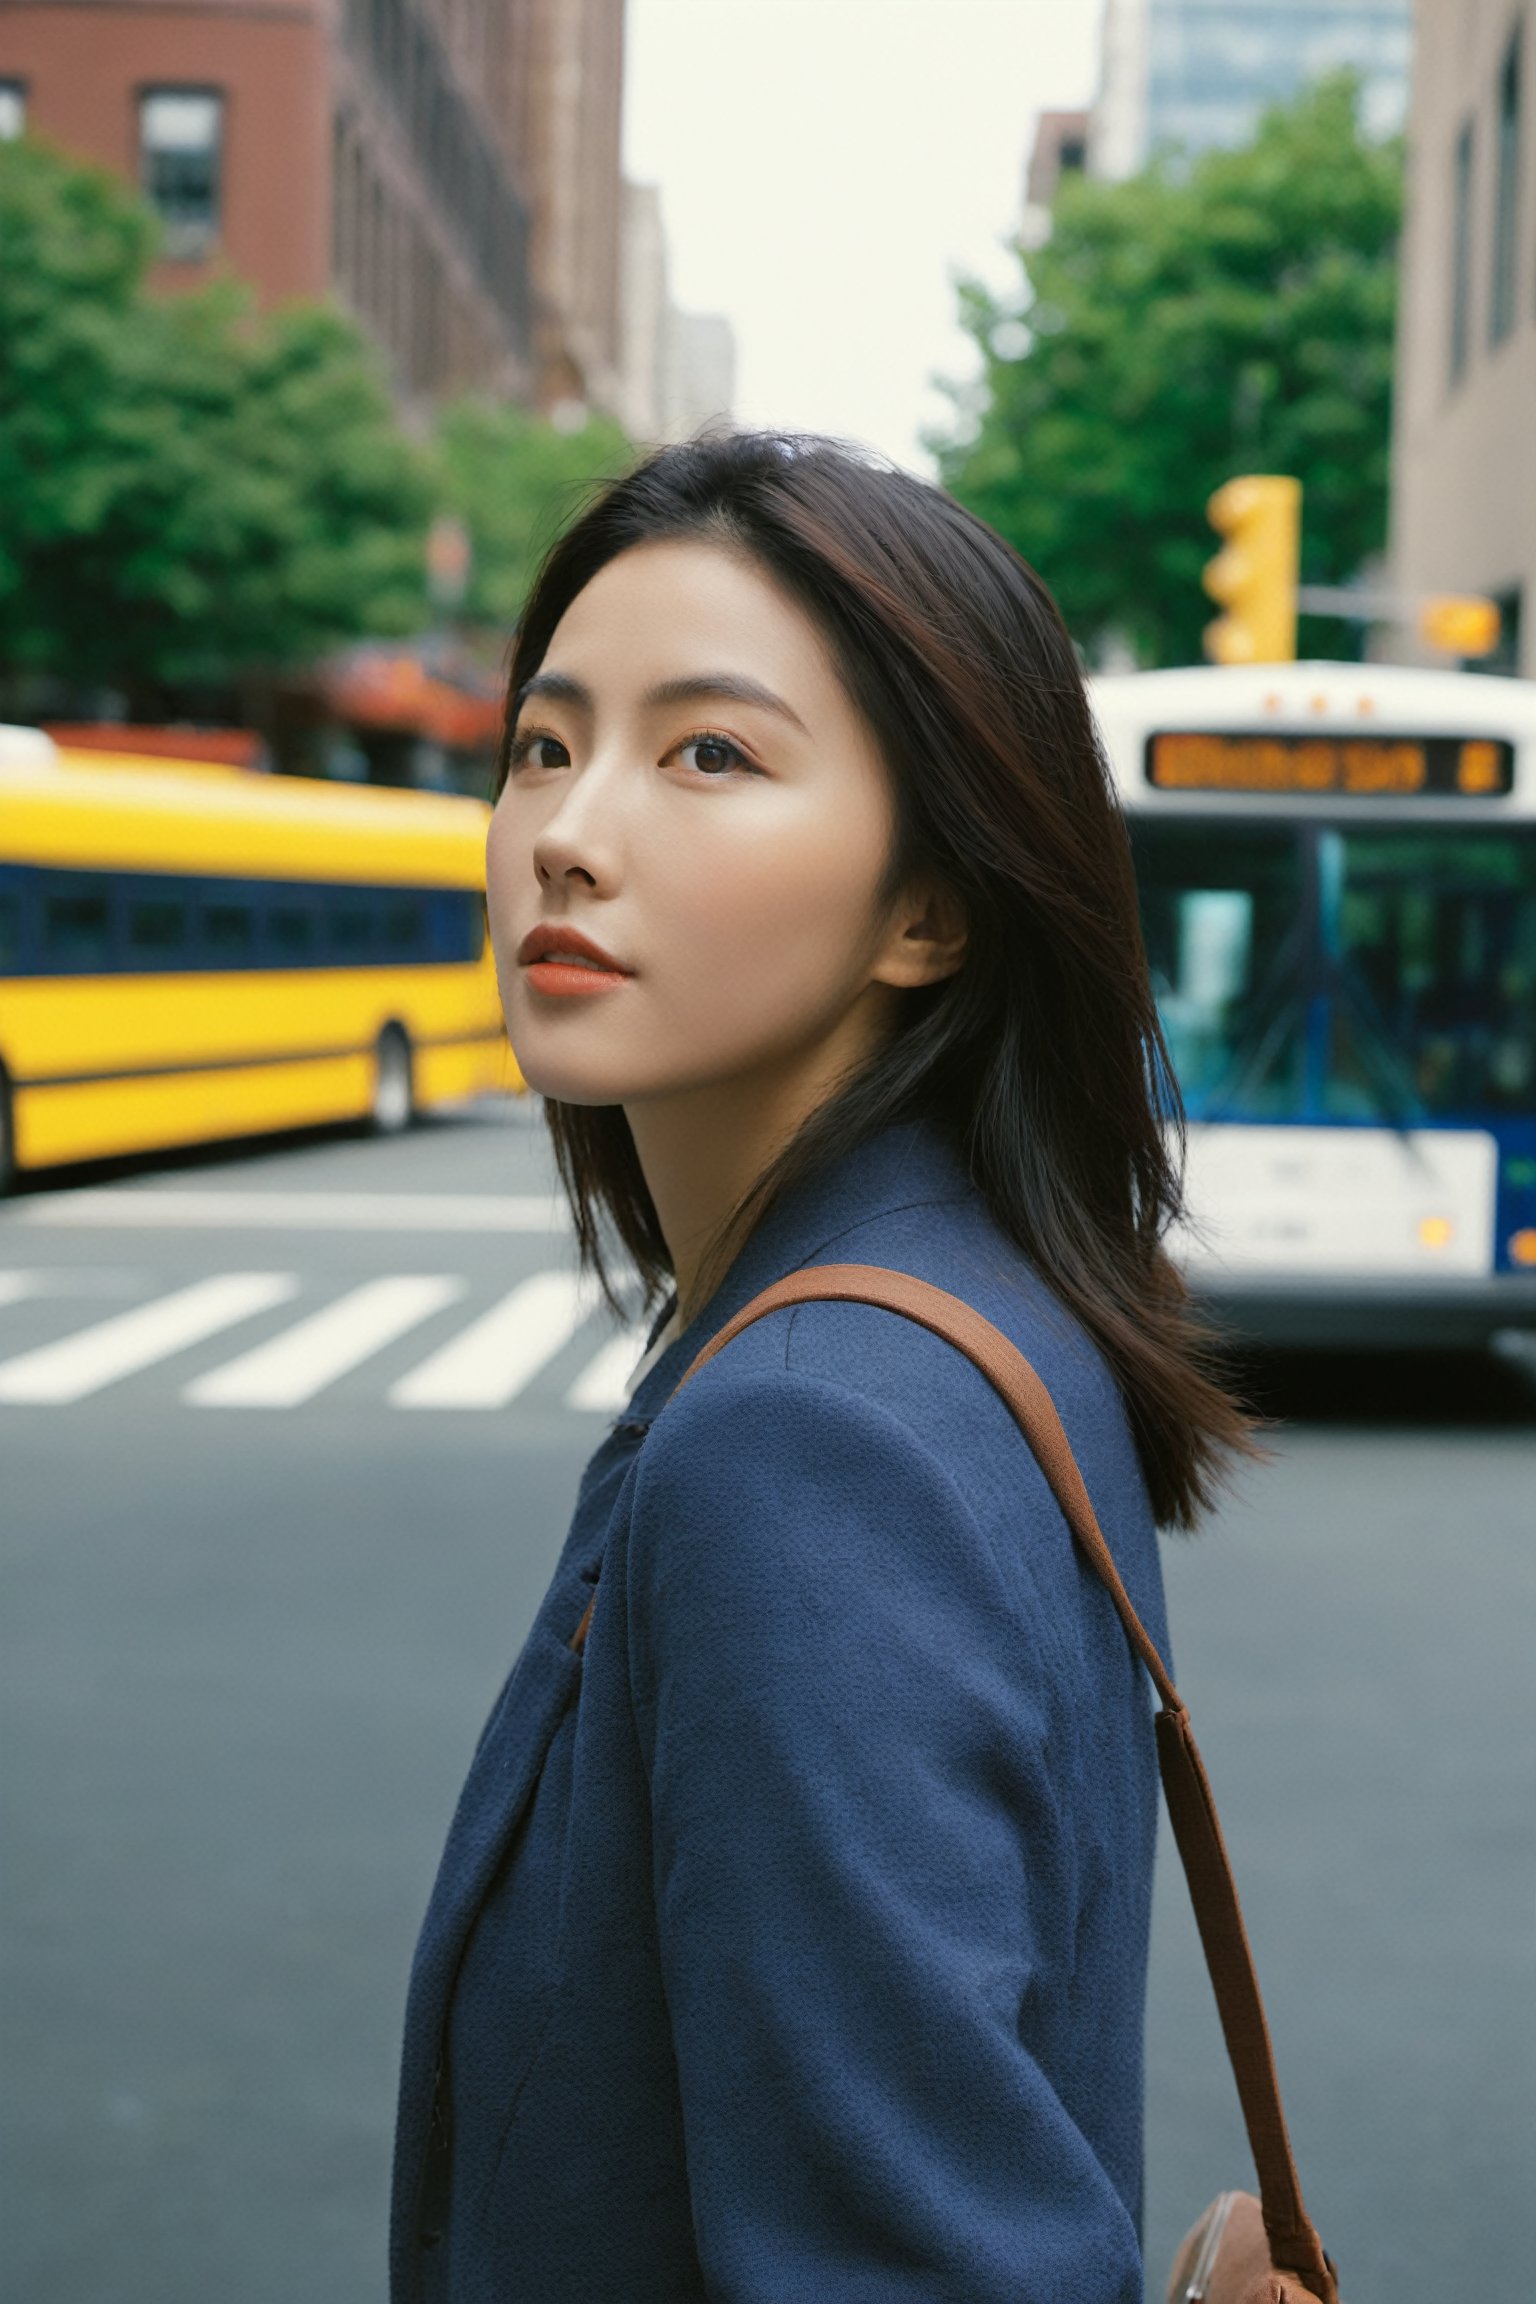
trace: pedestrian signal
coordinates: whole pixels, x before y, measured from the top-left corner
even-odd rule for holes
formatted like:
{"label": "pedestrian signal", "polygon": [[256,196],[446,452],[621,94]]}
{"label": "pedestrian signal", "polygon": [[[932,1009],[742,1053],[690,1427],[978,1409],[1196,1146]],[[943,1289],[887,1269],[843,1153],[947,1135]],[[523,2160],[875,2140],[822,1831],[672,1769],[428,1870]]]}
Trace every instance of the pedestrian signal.
{"label": "pedestrian signal", "polygon": [[1462,596],[1432,596],[1421,603],[1418,617],[1420,636],[1429,645],[1466,659],[1487,656],[1499,645],[1501,619],[1497,602],[1482,596]]}
{"label": "pedestrian signal", "polygon": [[1301,484],[1296,478],[1277,475],[1243,475],[1226,482],[1207,503],[1207,518],[1227,542],[1201,573],[1205,590],[1226,612],[1205,628],[1204,639],[1207,656],[1221,664],[1267,663],[1294,659],[1296,651],[1296,590],[1298,577]]}

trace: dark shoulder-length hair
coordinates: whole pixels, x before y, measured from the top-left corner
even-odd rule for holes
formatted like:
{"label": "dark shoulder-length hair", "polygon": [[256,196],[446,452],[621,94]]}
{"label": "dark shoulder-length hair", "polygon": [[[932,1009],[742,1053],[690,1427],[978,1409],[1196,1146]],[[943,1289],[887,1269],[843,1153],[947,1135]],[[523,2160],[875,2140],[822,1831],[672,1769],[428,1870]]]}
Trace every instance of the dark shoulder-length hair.
{"label": "dark shoulder-length hair", "polygon": [[[514,647],[501,777],[519,692],[540,666],[561,616],[595,574],[625,549],[660,539],[701,538],[747,555],[803,608],[828,642],[849,693],[875,735],[893,785],[896,827],[888,892],[937,879],[960,897],[969,927],[966,961],[949,981],[908,993],[896,1035],[814,1114],[739,1211],[732,1242],[783,1189],[891,1122],[923,1115],[952,1135],[995,1218],[1094,1340],[1122,1389],[1158,1521],[1189,1526],[1209,1500],[1225,1459],[1248,1444],[1245,1418],[1213,1377],[1163,1236],[1181,1204],[1182,1117],[1150,987],[1128,841],[1069,636],[1042,581],[998,535],[937,488],[829,440],[728,432],[659,450],[592,500],[555,543],[537,576]],[[610,1285],[605,1249],[615,1238],[653,1297],[670,1275],[667,1251],[622,1108],[545,1104],[584,1259]]]}

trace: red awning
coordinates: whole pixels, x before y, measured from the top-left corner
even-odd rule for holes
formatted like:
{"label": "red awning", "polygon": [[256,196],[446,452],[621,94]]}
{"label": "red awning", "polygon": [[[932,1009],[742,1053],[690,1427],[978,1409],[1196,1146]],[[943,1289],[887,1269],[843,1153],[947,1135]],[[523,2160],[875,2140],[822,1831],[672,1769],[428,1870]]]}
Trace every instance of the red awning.
{"label": "red awning", "polygon": [[494,746],[501,728],[502,698],[499,688],[467,666],[430,667],[419,656],[403,651],[358,649],[323,666],[319,687],[326,706],[335,716],[358,727],[415,733],[457,750]]}

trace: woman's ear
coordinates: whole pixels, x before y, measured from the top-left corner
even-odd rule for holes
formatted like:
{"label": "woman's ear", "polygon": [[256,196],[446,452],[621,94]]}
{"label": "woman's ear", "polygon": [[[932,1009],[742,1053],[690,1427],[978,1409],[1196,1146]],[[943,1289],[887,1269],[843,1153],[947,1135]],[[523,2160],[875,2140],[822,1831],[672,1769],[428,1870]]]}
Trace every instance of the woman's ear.
{"label": "woman's ear", "polygon": [[896,988],[911,989],[938,982],[956,974],[964,961],[967,944],[967,925],[963,903],[954,891],[940,884],[913,889],[894,908],[888,933],[872,972],[873,980]]}

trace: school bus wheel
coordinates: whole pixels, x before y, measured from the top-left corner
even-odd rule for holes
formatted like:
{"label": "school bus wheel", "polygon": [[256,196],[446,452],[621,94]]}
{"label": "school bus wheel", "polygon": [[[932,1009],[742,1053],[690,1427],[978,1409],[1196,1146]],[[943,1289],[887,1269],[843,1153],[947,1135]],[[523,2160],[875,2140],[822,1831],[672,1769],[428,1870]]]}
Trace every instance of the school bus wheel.
{"label": "school bus wheel", "polygon": [[384,1137],[401,1133],[411,1126],[415,1109],[412,1049],[404,1027],[392,1022],[381,1030],[375,1047],[374,1082],[369,1114],[370,1132]]}

